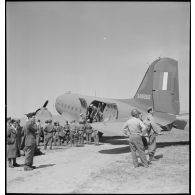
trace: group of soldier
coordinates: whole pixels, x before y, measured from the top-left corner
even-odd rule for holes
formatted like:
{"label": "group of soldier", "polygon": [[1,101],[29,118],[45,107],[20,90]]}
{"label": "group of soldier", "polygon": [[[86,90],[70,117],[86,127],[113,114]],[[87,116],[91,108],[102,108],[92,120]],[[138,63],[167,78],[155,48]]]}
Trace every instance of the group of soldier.
{"label": "group of soldier", "polygon": [[[81,112],[79,122],[74,120],[69,124],[67,120],[66,123],[63,127],[57,121],[52,124],[52,120],[45,121],[45,125],[42,127],[40,120],[36,120],[36,116],[31,113],[25,115],[29,118],[23,128],[20,124],[20,120],[16,120],[9,118],[7,120],[7,156],[10,168],[21,166],[16,163],[16,158],[20,156],[20,150],[23,150],[25,155],[25,160],[24,169],[25,171],[34,169],[33,162],[33,158],[36,150],[40,146],[40,141],[44,142],[44,149],[46,149],[49,144],[49,149],[52,149],[52,142],[54,145],[69,144],[72,146],[77,146],[91,143],[92,139],[93,138],[96,145],[99,145],[99,132],[91,126],[89,116],[82,113]],[[134,166],[135,168],[139,166],[138,159],[136,152],[138,153],[142,162],[144,167],[148,167],[151,161],[157,160],[154,155],[156,150],[156,135],[161,134],[158,127],[154,121],[153,114],[153,108],[148,108],[148,114],[143,121],[142,113],[136,109],[131,110],[132,117],[124,124],[123,129],[125,135],[129,136],[129,143]],[[147,144],[149,156],[149,160],[147,160],[145,152],[146,146]],[[149,138],[146,141],[146,135]]]}
{"label": "group of soldier", "polygon": [[99,134],[98,130],[94,129],[81,112],[80,117],[79,123],[75,119],[69,124],[67,120],[66,123],[63,127],[57,121],[52,124],[52,120],[46,120],[44,125],[45,126],[41,125],[41,121],[36,119],[35,115],[32,115],[32,112],[26,115],[28,119],[26,123],[23,127],[20,124],[20,120],[11,119],[11,117],[7,118],[7,155],[9,166],[12,168],[20,166],[20,165],[16,163],[16,158],[21,155],[20,151],[24,151],[25,156],[24,171],[32,170],[36,168],[33,164],[33,158],[36,150],[39,150],[40,142],[43,142],[45,150],[49,144],[49,149],[52,149],[52,144],[59,146],[63,144],[70,144],[70,146],[82,146],[85,144],[91,144],[93,138],[95,145],[99,145]]}

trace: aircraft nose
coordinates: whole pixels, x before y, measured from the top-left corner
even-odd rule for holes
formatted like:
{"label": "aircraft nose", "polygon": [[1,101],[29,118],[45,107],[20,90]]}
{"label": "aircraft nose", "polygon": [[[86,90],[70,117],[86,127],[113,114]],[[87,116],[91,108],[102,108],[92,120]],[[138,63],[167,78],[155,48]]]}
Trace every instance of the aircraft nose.
{"label": "aircraft nose", "polygon": [[43,123],[47,120],[48,120],[52,119],[52,115],[50,111],[46,108],[42,108],[37,112],[36,116],[38,120],[39,118],[42,123]]}

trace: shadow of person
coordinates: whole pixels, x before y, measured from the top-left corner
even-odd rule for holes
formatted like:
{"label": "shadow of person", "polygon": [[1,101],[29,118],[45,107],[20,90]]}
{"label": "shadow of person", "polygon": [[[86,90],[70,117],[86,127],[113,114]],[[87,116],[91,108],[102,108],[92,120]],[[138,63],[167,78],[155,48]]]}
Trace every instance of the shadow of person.
{"label": "shadow of person", "polygon": [[46,165],[41,165],[35,168],[37,169],[44,168],[56,165],[54,164],[44,164]]}
{"label": "shadow of person", "polygon": [[154,159],[158,159],[163,158],[163,154],[161,154],[153,156],[156,158]]}
{"label": "shadow of person", "polygon": [[100,153],[107,154],[116,154],[129,153],[130,151],[129,146],[124,146],[126,147],[124,147],[110,149],[97,151]]}

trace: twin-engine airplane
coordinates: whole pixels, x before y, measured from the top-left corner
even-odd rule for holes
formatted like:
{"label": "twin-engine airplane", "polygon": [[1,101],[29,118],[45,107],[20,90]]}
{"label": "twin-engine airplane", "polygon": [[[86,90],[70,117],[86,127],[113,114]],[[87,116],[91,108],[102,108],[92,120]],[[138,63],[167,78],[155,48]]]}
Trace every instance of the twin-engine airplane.
{"label": "twin-engine airplane", "polygon": [[[169,58],[159,58],[152,63],[149,67],[135,95],[132,99],[111,99],[88,96],[76,94],[69,92],[65,93],[57,98],[55,103],[55,107],[58,113],[66,120],[70,121],[74,120],[78,121],[82,112],[86,117],[91,107],[92,107],[101,112],[101,116],[96,122],[90,121],[93,127],[106,134],[107,133],[114,135],[122,135],[121,128],[125,121],[130,118],[130,111],[135,108],[136,108],[143,113],[143,118],[147,113],[147,108],[152,107],[154,111],[154,116],[156,123],[160,125],[163,130],[169,130],[173,127],[180,129],[184,129],[187,123],[186,121],[177,120],[175,115],[179,115],[180,109],[179,93],[178,72],[178,63],[176,60]],[[52,117],[51,113],[47,110],[46,106],[47,102],[46,102],[43,107],[36,111],[37,117],[42,121]]]}

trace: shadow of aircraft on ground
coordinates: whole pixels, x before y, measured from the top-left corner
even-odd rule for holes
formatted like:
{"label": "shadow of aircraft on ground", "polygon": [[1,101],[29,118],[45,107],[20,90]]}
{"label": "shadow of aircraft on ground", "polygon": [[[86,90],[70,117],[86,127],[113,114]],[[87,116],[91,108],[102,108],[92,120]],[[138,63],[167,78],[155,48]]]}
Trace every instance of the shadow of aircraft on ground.
{"label": "shadow of aircraft on ground", "polygon": [[[100,141],[103,143],[108,143],[114,145],[126,145],[125,147],[121,147],[115,148],[104,150],[100,150],[99,153],[108,154],[119,154],[131,152],[130,151],[128,138],[124,136],[104,136],[106,137],[102,137]],[[176,146],[189,145],[189,141],[177,141],[173,142],[157,142],[157,148],[169,147],[170,146]]]}

